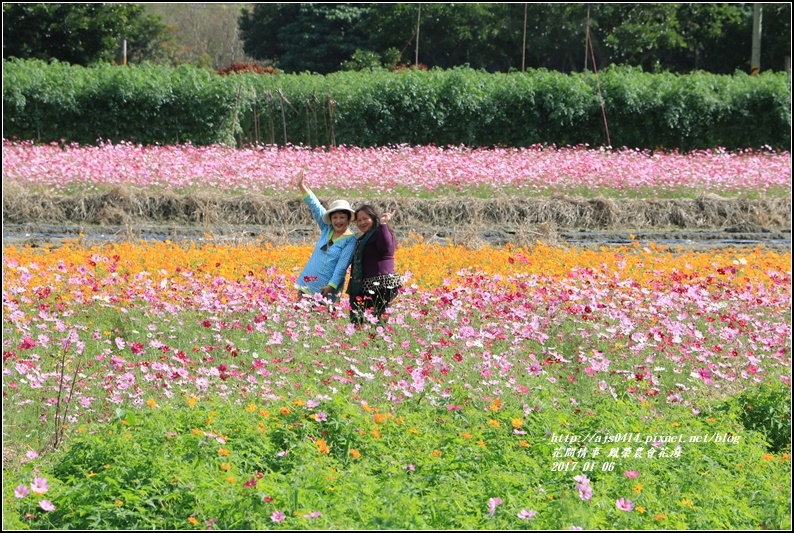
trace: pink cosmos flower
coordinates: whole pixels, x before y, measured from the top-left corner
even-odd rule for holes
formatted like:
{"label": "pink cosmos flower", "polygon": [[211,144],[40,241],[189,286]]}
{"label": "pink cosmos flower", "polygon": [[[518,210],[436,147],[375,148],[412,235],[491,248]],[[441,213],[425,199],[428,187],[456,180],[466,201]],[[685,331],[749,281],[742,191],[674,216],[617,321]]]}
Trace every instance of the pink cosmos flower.
{"label": "pink cosmos flower", "polygon": [[593,492],[592,488],[589,484],[590,480],[586,475],[582,474],[573,477],[575,481],[577,481],[576,489],[579,491],[579,496],[581,500],[585,501],[589,501],[592,497]]}
{"label": "pink cosmos flower", "polygon": [[633,471],[625,471],[624,474],[626,477],[630,479],[635,478],[639,476],[639,472],[637,471],[631,470]]}
{"label": "pink cosmos flower", "polygon": [[39,502],[39,506],[45,511],[50,512],[55,510],[56,508],[52,503],[50,500],[42,500]]}
{"label": "pink cosmos flower", "polygon": [[26,497],[29,493],[30,492],[27,486],[21,485],[16,487],[14,494],[16,498],[22,498]]}
{"label": "pink cosmos flower", "polygon": [[272,521],[277,523],[285,520],[286,516],[283,512],[279,511],[274,511],[270,517]]}
{"label": "pink cosmos flower", "polygon": [[493,517],[497,506],[501,505],[503,502],[501,498],[492,498],[488,500],[489,516]]}
{"label": "pink cosmos flower", "polygon": [[49,488],[49,486],[46,479],[41,477],[34,477],[30,487],[31,491],[36,494],[43,494],[47,492]]}
{"label": "pink cosmos flower", "polygon": [[621,498],[616,501],[616,507],[620,510],[629,512],[634,509],[634,504],[629,500]]}
{"label": "pink cosmos flower", "polygon": [[530,510],[522,509],[517,515],[519,519],[526,520],[530,520],[536,515],[536,511],[534,510]]}
{"label": "pink cosmos flower", "polygon": [[312,519],[317,518],[321,516],[321,512],[317,511],[313,511],[313,512],[306,514],[303,515],[304,518],[307,518]]}
{"label": "pink cosmos flower", "polygon": [[315,414],[315,420],[318,422],[323,422],[327,421],[327,413],[320,411]]}

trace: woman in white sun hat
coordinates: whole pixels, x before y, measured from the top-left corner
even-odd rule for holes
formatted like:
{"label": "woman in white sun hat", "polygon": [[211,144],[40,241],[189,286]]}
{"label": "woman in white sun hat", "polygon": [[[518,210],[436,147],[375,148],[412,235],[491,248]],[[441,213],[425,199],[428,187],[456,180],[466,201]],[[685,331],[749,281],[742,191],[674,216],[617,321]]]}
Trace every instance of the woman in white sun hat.
{"label": "woman in white sun hat", "polygon": [[349,227],[354,212],[346,200],[337,200],[332,202],[327,210],[321,204],[315,195],[304,183],[304,172],[302,169],[296,180],[296,184],[320,229],[321,234],[309,260],[297,280],[297,286],[300,297],[317,293],[330,300],[335,302],[339,291],[343,288],[347,270],[351,262],[356,240]]}

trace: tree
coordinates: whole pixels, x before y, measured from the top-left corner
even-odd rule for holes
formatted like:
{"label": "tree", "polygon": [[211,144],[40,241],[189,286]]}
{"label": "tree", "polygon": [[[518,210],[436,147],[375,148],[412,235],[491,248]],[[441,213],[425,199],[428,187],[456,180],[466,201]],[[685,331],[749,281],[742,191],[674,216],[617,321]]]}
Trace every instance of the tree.
{"label": "tree", "polygon": [[431,67],[450,68],[463,65],[497,71],[504,63],[502,55],[496,46],[498,42],[496,38],[504,28],[500,17],[502,4],[457,3],[453,4],[422,4],[421,15],[418,11],[419,5],[407,3],[372,3],[363,20],[370,48],[377,51],[394,48],[400,51],[403,62],[415,63],[417,18],[419,23],[419,62]]}
{"label": "tree", "polygon": [[[374,3],[370,4],[256,4],[252,11],[243,12],[240,23],[247,52],[260,59],[273,59],[286,71],[312,71],[324,73],[372,62],[388,49],[397,49],[402,63],[416,62],[417,18],[420,26],[418,42],[419,62],[429,67],[450,68],[464,65],[493,72],[521,69],[524,54],[523,39],[526,27],[526,67],[572,72],[594,67],[587,39],[588,24],[596,66],[600,69],[612,64],[641,67],[647,71],[687,72],[699,69],[717,73],[731,73],[749,66],[752,14],[752,4],[723,3],[421,3],[410,3]],[[781,69],[791,50],[790,3],[764,4],[762,60],[765,69]],[[350,62],[356,49],[360,51],[356,61]]]}
{"label": "tree", "polygon": [[159,43],[166,39],[164,26],[157,18],[145,17],[141,6],[134,4],[108,4],[104,3],[86,4],[35,4],[3,3],[3,57],[32,58],[47,60],[53,59],[79,65],[86,65],[100,61],[111,61],[117,56],[122,38],[126,38],[134,55],[146,60],[154,54]]}
{"label": "tree", "polygon": [[[586,4],[529,4],[527,12],[527,68],[544,68],[564,72],[579,71],[585,68],[585,63],[588,10]],[[601,39],[599,33],[593,33],[592,39],[596,52],[596,61],[604,57],[600,46]],[[591,27],[597,27],[598,23],[591,13]],[[593,69],[591,60],[588,53],[589,68]],[[601,68],[604,64],[600,63],[597,67]]]}
{"label": "tree", "polygon": [[[716,73],[731,73],[749,64],[752,12],[752,6],[737,4],[688,4],[678,4],[675,15],[677,26],[683,45],[674,49],[666,48],[658,52],[660,63],[667,68],[676,72],[689,72],[693,70],[704,70]],[[747,53],[742,53],[745,42]]]}
{"label": "tree", "polygon": [[244,51],[238,24],[241,10],[247,4],[237,3],[221,4],[193,2],[189,3],[148,3],[143,6],[147,13],[160,16],[169,27],[174,39],[169,43],[168,58],[174,64],[188,63],[217,70],[238,62],[246,62],[251,60]]}
{"label": "tree", "polygon": [[168,59],[173,37],[171,30],[162,20],[159,16],[136,16],[131,19],[129,28],[126,33],[127,41],[127,62],[132,63],[141,63],[145,61],[160,63]]}
{"label": "tree", "polygon": [[366,43],[360,22],[367,9],[363,4],[271,4],[255,4],[252,11],[244,10],[240,19],[240,28],[245,52],[258,60],[272,60],[278,68],[286,72],[296,72],[309,71],[324,74],[340,70],[344,62],[350,60],[356,50],[364,50]]}
{"label": "tree", "polygon": [[761,50],[761,70],[783,70],[786,65],[786,59],[788,59],[790,68],[791,52],[791,3],[764,3],[763,8],[763,24]]}
{"label": "tree", "polygon": [[603,46],[602,51],[609,63],[636,66],[640,66],[649,71],[658,70],[661,66],[660,52],[681,49],[686,45],[679,31],[679,21],[677,17],[678,4],[646,3],[640,4],[610,3],[595,5],[591,13],[602,40]]}

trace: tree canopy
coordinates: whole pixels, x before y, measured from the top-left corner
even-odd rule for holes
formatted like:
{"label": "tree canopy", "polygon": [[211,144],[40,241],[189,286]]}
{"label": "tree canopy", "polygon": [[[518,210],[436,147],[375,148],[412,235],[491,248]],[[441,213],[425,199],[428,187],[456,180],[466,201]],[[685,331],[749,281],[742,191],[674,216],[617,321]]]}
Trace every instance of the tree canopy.
{"label": "tree canopy", "polygon": [[55,60],[78,65],[85,65],[102,61],[112,61],[119,55],[121,38],[126,38],[128,42],[128,57],[138,61],[159,59],[160,44],[168,39],[165,26],[158,17],[145,16],[141,4],[106,3],[74,4],[68,3],[3,3],[3,58],[9,58]]}
{"label": "tree canopy", "polygon": [[[402,64],[416,63],[418,25],[418,62],[429,67],[450,68],[464,65],[493,72],[537,68],[573,72],[593,68],[593,55],[598,68],[616,64],[642,67],[646,71],[687,72],[698,69],[720,74],[749,69],[752,33],[752,4],[675,3],[450,3],[288,4],[254,4],[253,10],[244,9],[240,19],[241,34],[246,52],[256,59],[272,61],[285,72],[311,71],[325,73],[338,70],[359,51],[384,57],[388,49],[399,51]],[[782,70],[785,57],[790,57],[790,4],[764,4],[762,63],[765,69]],[[592,53],[585,37],[589,29]]]}
{"label": "tree canopy", "polygon": [[[254,60],[287,72],[330,73],[334,71],[411,66],[447,69],[462,66],[494,72],[540,68],[568,73],[615,65],[639,67],[648,72],[684,73],[699,70],[715,73],[749,72],[752,43],[753,3],[359,3],[151,4],[105,3],[3,3],[4,57],[52,59],[79,65],[119,60],[120,40],[126,37],[128,62],[191,63],[221,68],[228,62]],[[782,70],[791,59],[791,3],[767,3],[763,5],[761,70]],[[163,21],[162,14],[168,14],[169,27]]]}
{"label": "tree canopy", "polygon": [[324,74],[341,70],[343,62],[350,60],[356,50],[364,48],[366,43],[362,17],[367,9],[359,4],[278,4],[255,4],[252,12],[243,11],[240,21],[240,28],[245,52],[253,57],[263,59],[278,57],[278,68],[289,72],[308,71]]}

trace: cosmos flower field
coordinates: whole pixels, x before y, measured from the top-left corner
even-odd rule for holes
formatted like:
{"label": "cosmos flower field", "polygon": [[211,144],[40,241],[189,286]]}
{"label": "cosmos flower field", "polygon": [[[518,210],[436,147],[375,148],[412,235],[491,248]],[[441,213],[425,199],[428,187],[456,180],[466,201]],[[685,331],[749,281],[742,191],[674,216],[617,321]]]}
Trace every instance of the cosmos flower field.
{"label": "cosmos flower field", "polygon": [[[790,442],[779,442],[791,389],[791,254],[762,247],[700,251],[637,243],[591,250],[544,245],[469,248],[428,242],[396,227],[400,241],[395,263],[408,280],[383,322],[351,326],[345,302],[296,301],[295,279],[311,252],[310,244],[275,245],[137,241],[88,246],[76,241],[45,248],[3,246],[3,528],[62,529],[788,529],[791,525]],[[485,152],[411,148],[426,155],[422,168],[397,176],[393,168],[408,149],[337,152],[327,160],[312,152],[230,154],[242,161],[210,174],[205,151],[162,146],[158,156],[128,145],[96,149],[119,151],[114,172],[108,160],[67,164],[80,150],[46,146],[39,151],[4,143],[3,185],[66,191],[79,187],[106,187],[115,179],[140,187],[189,188],[203,175],[209,187],[242,193],[250,187],[287,191],[292,167],[310,166],[318,189],[324,176],[352,187],[366,175],[395,177],[369,182],[372,191],[432,195],[454,187],[545,190],[586,172],[539,173],[511,183],[508,158],[548,158],[548,168],[585,168],[604,158],[626,172],[603,172],[609,190],[790,190],[790,170],[772,154],[668,154],[682,172],[646,168],[662,164],[651,157],[583,150]],[[261,164],[242,164],[253,157],[293,158],[269,163],[273,170],[253,179]],[[723,164],[711,182],[695,167]],[[165,167],[180,158],[185,182]],[[461,165],[479,165],[479,173],[454,170],[457,158]],[[386,153],[389,165],[373,166]]]}
{"label": "cosmos flower field", "polygon": [[3,183],[28,189],[62,193],[104,191],[113,186],[126,186],[141,189],[167,190],[189,193],[197,190],[230,193],[292,194],[294,176],[303,168],[309,184],[318,191],[334,191],[339,194],[431,197],[440,194],[470,194],[545,195],[561,193],[591,194],[595,191],[615,197],[679,197],[711,192],[727,195],[791,194],[791,157],[789,152],[705,150],[683,154],[676,151],[656,152],[630,149],[602,150],[584,146],[475,149],[463,147],[399,146],[376,148],[345,147],[317,148],[258,146],[241,149],[218,146],[199,147],[188,145],[146,147],[127,143],[107,143],[92,147],[54,144],[44,145],[3,140]]}

